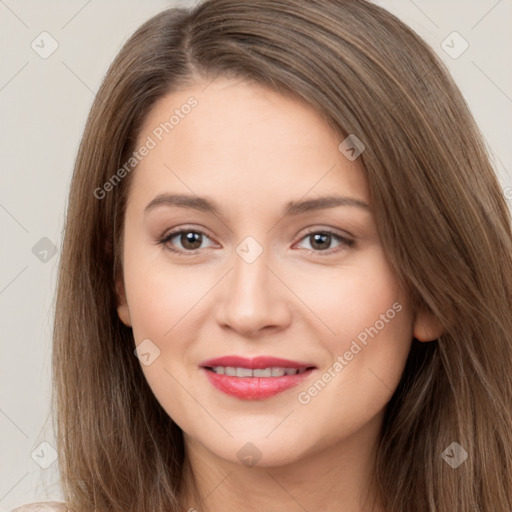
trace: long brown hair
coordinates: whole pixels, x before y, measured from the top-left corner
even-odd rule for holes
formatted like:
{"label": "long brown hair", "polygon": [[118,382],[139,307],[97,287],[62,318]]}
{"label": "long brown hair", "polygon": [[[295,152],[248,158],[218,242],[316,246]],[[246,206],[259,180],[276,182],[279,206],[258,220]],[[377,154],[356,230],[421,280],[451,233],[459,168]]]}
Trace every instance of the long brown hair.
{"label": "long brown hair", "polygon": [[[129,158],[146,115],[158,99],[200,77],[232,76],[256,81],[284,94],[292,94],[313,106],[340,136],[340,140],[354,133],[367,147],[361,156],[369,187],[371,203],[386,255],[415,308],[426,308],[441,321],[446,332],[436,341],[421,344],[414,339],[403,376],[386,410],[374,473],[387,512],[442,512],[509,511],[512,507],[512,237],[510,213],[481,135],[461,94],[441,61],[421,38],[389,12],[364,0],[207,0],[189,10],[172,8],[148,20],[126,43],[110,67],[93,104],[78,153],[71,186],[59,274],[53,346],[54,419],[63,491],[69,509],[75,511],[167,512],[180,510],[178,496],[184,460],[183,434],[153,396],[134,353],[133,333],[117,317],[115,278],[121,270],[120,239],[130,173],[99,199],[97,192]],[[455,441],[469,454],[456,469],[441,456]]]}

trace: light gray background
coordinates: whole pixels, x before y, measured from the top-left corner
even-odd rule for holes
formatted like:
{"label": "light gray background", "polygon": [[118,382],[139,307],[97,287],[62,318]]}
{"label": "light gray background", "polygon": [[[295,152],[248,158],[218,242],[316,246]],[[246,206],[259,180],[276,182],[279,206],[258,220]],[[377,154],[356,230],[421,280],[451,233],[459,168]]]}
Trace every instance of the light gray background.
{"label": "light gray background", "polygon": [[[88,112],[107,67],[128,37],[146,20],[163,9],[176,5],[192,5],[194,1],[134,0],[123,1],[73,0],[35,3],[24,0],[0,0],[0,36],[1,50],[0,83],[0,117],[2,124],[0,143],[0,223],[2,231],[0,275],[0,310],[2,315],[0,413],[0,512],[8,511],[24,502],[62,500],[56,462],[44,470],[32,458],[33,452],[49,457],[49,448],[42,441],[54,446],[54,437],[49,419],[51,331],[55,281],[59,254],[43,253],[44,247],[34,254],[32,249],[44,236],[60,248],[64,212],[73,163]],[[512,44],[512,0],[378,0],[378,4],[390,10],[426,39],[446,63],[460,88],[485,136],[506,196],[512,199],[512,151],[511,147],[512,103],[512,68],[509,63]],[[469,48],[454,60],[440,45],[455,30],[469,43]],[[44,30],[58,42],[58,49],[45,60],[30,46]],[[459,42],[447,42],[457,50]]]}

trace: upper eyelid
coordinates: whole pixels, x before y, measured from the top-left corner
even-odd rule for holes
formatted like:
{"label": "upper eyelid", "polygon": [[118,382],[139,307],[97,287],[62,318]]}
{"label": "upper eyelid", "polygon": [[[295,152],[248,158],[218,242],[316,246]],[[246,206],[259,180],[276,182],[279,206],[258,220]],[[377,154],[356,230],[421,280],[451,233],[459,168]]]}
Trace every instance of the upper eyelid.
{"label": "upper eyelid", "polygon": [[[355,238],[353,235],[348,233],[344,234],[340,233],[337,229],[331,228],[322,228],[313,226],[306,228],[307,230],[295,243],[300,242],[310,235],[316,233],[320,233],[324,232],[339,238],[341,241],[346,240],[354,244]],[[163,235],[160,239],[161,242],[166,243],[171,239],[178,235],[188,232],[193,232],[198,233],[206,237],[215,243],[219,243],[201,228],[186,227],[180,227],[173,230],[167,234]],[[314,251],[318,253],[322,251]],[[194,252],[198,250],[191,251],[189,252]]]}
{"label": "upper eyelid", "polygon": [[162,240],[167,240],[174,237],[175,236],[184,232],[192,232],[199,233],[207,237],[213,241],[215,241],[213,237],[208,234],[205,230],[201,228],[196,228],[188,227],[183,227],[177,228],[174,230],[172,230],[167,233],[165,233],[159,238]]}
{"label": "upper eyelid", "polygon": [[[354,235],[347,231],[341,230],[337,228],[325,227],[320,227],[312,226],[312,227],[303,228],[307,230],[303,235],[304,236],[312,233],[323,232],[328,232],[336,234],[340,236],[345,237],[356,238]],[[214,240],[214,237],[210,236],[205,228],[190,227],[185,225],[184,227],[179,227],[171,230],[167,233],[163,232],[165,233],[159,238],[167,238],[183,232],[193,232],[200,233],[204,235],[213,240]]]}

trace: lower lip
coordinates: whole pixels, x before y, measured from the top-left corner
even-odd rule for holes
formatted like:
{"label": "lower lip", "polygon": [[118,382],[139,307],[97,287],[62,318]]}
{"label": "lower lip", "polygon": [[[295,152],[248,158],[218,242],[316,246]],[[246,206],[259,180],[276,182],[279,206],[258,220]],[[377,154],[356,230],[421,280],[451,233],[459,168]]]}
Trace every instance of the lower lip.
{"label": "lower lip", "polygon": [[236,377],[223,374],[218,374],[210,370],[203,368],[211,384],[222,392],[240,399],[247,400],[257,400],[269,398],[297,385],[306,379],[313,371],[313,369],[308,369],[301,374],[287,375],[279,377]]}

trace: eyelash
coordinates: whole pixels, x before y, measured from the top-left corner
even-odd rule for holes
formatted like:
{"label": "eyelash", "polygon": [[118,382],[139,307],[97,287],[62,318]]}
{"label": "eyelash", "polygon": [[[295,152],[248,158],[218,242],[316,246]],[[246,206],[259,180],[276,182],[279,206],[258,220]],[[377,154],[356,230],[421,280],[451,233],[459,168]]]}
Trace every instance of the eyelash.
{"label": "eyelash", "polygon": [[[194,250],[177,250],[166,244],[178,235],[186,233],[192,233],[199,234],[211,240],[211,239],[207,234],[200,230],[196,229],[180,229],[167,234],[158,240],[158,244],[165,246],[166,249],[180,256],[192,256],[197,254],[198,249]],[[355,241],[345,237],[331,230],[327,229],[320,230],[316,229],[307,232],[300,240],[301,241],[314,234],[318,234],[329,235],[338,241],[340,244],[350,248],[355,246]],[[306,249],[306,251],[324,256],[338,252],[335,250],[327,250],[323,251],[311,249]]]}

